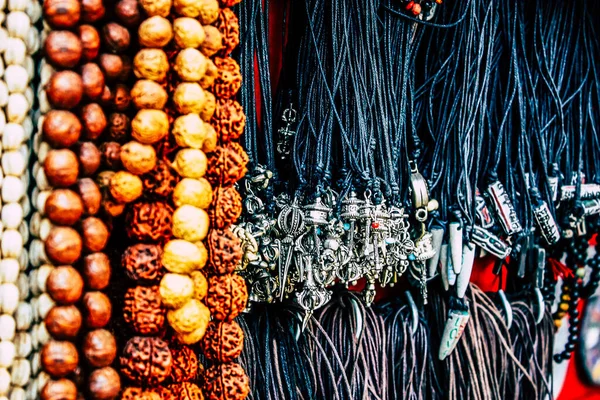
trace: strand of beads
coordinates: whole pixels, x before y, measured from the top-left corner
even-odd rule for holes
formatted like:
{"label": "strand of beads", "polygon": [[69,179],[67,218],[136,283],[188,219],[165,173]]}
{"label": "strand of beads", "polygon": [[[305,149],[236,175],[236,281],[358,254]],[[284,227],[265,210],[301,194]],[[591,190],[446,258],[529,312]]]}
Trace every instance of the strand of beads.
{"label": "strand of beads", "polygon": [[209,218],[205,210],[212,200],[212,188],[204,177],[207,161],[205,153],[215,148],[216,135],[208,123],[214,111],[214,97],[205,91],[199,83],[212,63],[197,49],[205,40],[206,34],[200,22],[195,18],[199,16],[202,2],[184,4],[175,0],[173,4],[177,16],[173,21],[175,50],[169,53],[175,70],[170,75],[171,87],[173,87],[171,112],[176,115],[172,131],[174,140],[179,149],[171,164],[181,179],[174,188],[171,199],[175,208],[172,223],[173,240],[166,243],[162,259],[163,265],[167,271],[160,284],[160,292],[163,303],[169,308],[167,319],[174,332],[169,344],[173,361],[168,387],[169,399],[191,399],[202,398],[201,390],[194,381],[197,377],[198,365],[197,356],[190,346],[203,338],[210,316],[209,310],[202,301],[207,292],[207,281],[201,270],[207,262],[207,252],[203,242],[208,232]]}
{"label": "strand of beads", "polygon": [[221,38],[220,46],[215,46],[214,63],[218,71],[213,82],[208,88],[216,97],[216,110],[210,122],[218,134],[218,146],[208,161],[207,176],[214,189],[214,197],[210,208],[211,228],[207,241],[209,256],[208,270],[211,275],[206,301],[213,319],[210,323],[202,343],[204,355],[213,364],[205,372],[203,389],[207,399],[214,400],[234,399],[239,400],[246,398],[249,392],[249,380],[243,369],[235,360],[240,355],[243,348],[243,332],[234,320],[246,307],[248,296],[245,281],[234,272],[241,262],[243,253],[240,239],[229,228],[239,217],[242,209],[240,197],[233,185],[245,175],[248,157],[236,141],[243,133],[245,118],[241,107],[234,98],[241,85],[241,77],[239,65],[228,55],[239,42],[238,34],[237,17],[227,8],[238,1],[222,2],[223,8],[214,22]]}
{"label": "strand of beads", "polygon": [[[34,92],[31,86],[35,73],[33,56],[39,49],[39,31],[33,26],[41,16],[41,6],[38,2],[12,0],[8,4],[8,14],[5,19],[8,36],[7,45],[4,55],[5,69],[4,73],[9,95],[6,110],[7,122],[3,134],[2,170],[6,176],[13,176],[20,179],[25,191],[29,184],[28,162],[30,154],[28,142],[33,130],[31,111],[34,101]],[[31,377],[31,365],[28,359],[32,349],[29,331],[33,318],[32,306],[26,301],[30,294],[28,277],[26,271],[28,263],[27,252],[21,248],[19,258],[3,258],[6,254],[3,247],[2,268],[8,283],[18,270],[19,302],[13,320],[1,315],[0,325],[14,336],[15,356],[11,369],[11,382],[10,399],[15,400],[22,400],[26,398],[25,388]],[[16,230],[21,237],[21,246],[29,241],[29,230],[24,220],[31,210],[28,198],[25,194],[20,201],[7,202],[3,196],[2,221],[4,229]],[[22,52],[23,46],[25,50],[24,58]]]}
{"label": "strand of beads", "polygon": [[[169,43],[173,34],[171,24],[165,17],[169,12],[170,2],[141,2],[147,17],[141,23],[138,30],[138,41],[141,48],[135,55],[133,65],[137,80],[130,93],[137,112],[131,123],[131,141],[121,148],[120,164],[126,170],[118,172],[135,184],[129,197],[123,196],[124,191],[117,191],[111,188],[117,200],[133,202],[127,211],[127,235],[133,243],[124,252],[121,263],[131,285],[125,292],[123,312],[125,321],[134,335],[125,345],[121,358],[121,372],[132,384],[123,391],[122,399],[165,398],[168,391],[160,386],[170,375],[172,368],[172,356],[167,342],[162,339],[165,331],[166,311],[160,297],[158,284],[165,273],[162,265],[163,243],[170,238],[172,209],[166,201],[174,186],[174,176],[170,174],[168,165],[157,157],[156,148],[164,148],[170,124],[168,117],[164,110],[168,97],[165,87],[169,65],[163,47]],[[134,5],[125,8],[123,0],[121,9],[129,9]],[[143,193],[144,197],[136,201]]]}
{"label": "strand of beads", "polygon": [[[93,25],[102,19],[105,11],[102,2],[56,1],[44,3],[47,35],[44,42],[45,56],[42,75],[41,112],[46,114],[39,121],[40,132],[37,139],[39,164],[36,169],[36,182],[40,193],[36,202],[38,213],[32,221],[32,228],[43,242],[43,248],[37,243],[30,248],[37,257],[35,265],[46,263],[43,274],[38,273],[38,291],[46,290],[56,305],[40,316],[45,319],[42,325],[52,337],[43,347],[40,360],[45,372],[53,378],[45,384],[39,383],[37,389],[42,389],[41,398],[55,398],[76,399],[79,391],[94,399],[113,399],[120,392],[119,375],[110,366],[116,355],[116,342],[112,334],[104,329],[111,319],[112,307],[109,299],[101,290],[107,287],[110,276],[110,265],[103,251],[108,241],[109,231],[105,223],[96,216],[100,209],[101,195],[98,187],[91,178],[96,174],[100,164],[100,153],[95,143],[105,126],[103,109],[96,103],[104,93],[106,73],[100,69],[98,55],[101,45],[100,35]],[[80,355],[92,370],[88,377],[83,374],[85,365],[79,365]],[[79,343],[82,326],[90,331]],[[111,38],[105,36],[102,44],[107,45]]]}

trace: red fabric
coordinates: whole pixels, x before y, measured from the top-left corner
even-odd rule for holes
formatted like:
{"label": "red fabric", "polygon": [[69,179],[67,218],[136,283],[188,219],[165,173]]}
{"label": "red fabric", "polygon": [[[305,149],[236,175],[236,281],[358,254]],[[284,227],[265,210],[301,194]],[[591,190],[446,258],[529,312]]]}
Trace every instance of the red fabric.
{"label": "red fabric", "polygon": [[[282,40],[287,40],[281,34],[284,8],[289,6],[289,0],[275,0],[270,2],[270,44],[269,48],[270,58],[270,66],[273,90],[277,89],[279,74],[282,64]],[[574,356],[569,362],[567,375],[562,392],[556,400],[600,400],[600,389],[587,386],[582,380],[581,375],[574,364]],[[474,266],[471,281],[483,290],[489,292],[499,290],[500,276],[493,274],[495,259],[489,256],[477,260]],[[377,299],[384,298],[397,292],[399,288],[378,288]],[[259,120],[260,122],[260,97],[257,98],[256,106]],[[364,288],[364,280],[351,289],[358,290]],[[503,266],[502,276],[506,277],[506,268]],[[257,78],[257,94],[261,90]],[[258,76],[257,63],[255,75]],[[503,289],[505,280],[503,280]]]}

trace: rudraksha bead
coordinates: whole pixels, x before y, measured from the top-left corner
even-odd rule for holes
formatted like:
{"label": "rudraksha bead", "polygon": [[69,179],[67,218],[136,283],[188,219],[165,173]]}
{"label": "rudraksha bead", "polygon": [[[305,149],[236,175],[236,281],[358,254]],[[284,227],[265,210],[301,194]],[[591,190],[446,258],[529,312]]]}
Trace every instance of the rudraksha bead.
{"label": "rudraksha bead", "polygon": [[206,177],[213,187],[220,186],[226,187],[231,186],[241,179],[247,171],[248,156],[243,149],[238,143],[233,142],[226,145],[217,147],[211,157],[209,157]]}
{"label": "rudraksha bead", "polygon": [[226,322],[228,321],[218,322],[214,321],[209,324],[202,342],[203,353],[208,360],[212,362],[226,363],[232,361],[240,355],[243,349],[244,341],[244,333],[236,321]]}
{"label": "rudraksha bead", "polygon": [[151,171],[141,176],[145,194],[154,195],[160,197],[165,197],[170,196],[178,182],[178,178],[170,166],[166,163],[160,160]]}
{"label": "rudraksha bead", "polygon": [[184,345],[171,343],[170,345],[170,349],[173,361],[170,378],[172,382],[177,383],[191,381],[196,379],[198,371],[198,359],[196,353],[189,347]]}
{"label": "rudraksha bead", "polygon": [[243,251],[241,241],[238,236],[233,233],[229,228],[224,229],[212,229],[207,238],[207,246],[209,254],[208,270],[210,274],[224,275],[233,272],[239,264],[243,255]]}
{"label": "rudraksha bead", "polygon": [[222,229],[229,226],[237,221],[241,215],[243,207],[242,203],[242,199],[236,188],[232,186],[227,188],[219,187],[213,192],[213,199],[211,206],[208,210],[208,213],[211,220],[211,227]]}
{"label": "rudraksha bead", "polygon": [[240,35],[238,18],[232,10],[228,8],[222,8],[219,17],[214,25],[220,31],[223,36],[223,48],[220,53],[220,54],[225,56],[231,53],[239,44],[239,35]]}
{"label": "rudraksha bead", "polygon": [[236,100],[230,99],[217,99],[216,108],[212,118],[211,123],[222,143],[239,139],[243,132],[245,127],[246,117],[240,104]]}
{"label": "rudraksha bead", "polygon": [[147,241],[158,242],[167,240],[172,236],[171,227],[173,210],[168,204],[161,202],[144,203],[135,203],[127,215],[127,232],[130,239],[142,242]]}
{"label": "rudraksha bead", "polygon": [[137,286],[126,290],[123,309],[124,318],[125,322],[131,326],[135,332],[141,335],[157,335],[163,331],[165,324],[165,310],[162,304],[158,286],[147,287]]}
{"label": "rudraksha bead", "polygon": [[172,384],[168,386],[169,395],[163,400],[205,400],[201,390],[195,383],[187,382],[181,382],[183,383]]}
{"label": "rudraksha bead", "polygon": [[214,83],[212,92],[214,93],[216,97],[226,99],[234,97],[241,87],[242,79],[239,65],[233,58],[227,57],[228,58],[215,57],[214,62],[219,71],[219,73]]}
{"label": "rudraksha bead", "polygon": [[246,284],[243,278],[236,274],[226,274],[228,275],[214,276],[209,279],[209,287],[206,299],[206,304],[210,310],[212,318],[218,321],[231,321],[241,313],[245,308],[247,304],[248,296]]}
{"label": "rudraksha bead", "polygon": [[141,284],[154,283],[158,283],[164,274],[164,270],[161,262],[162,252],[162,248],[157,245],[140,243],[131,246],[126,249],[122,257],[122,265],[125,269],[127,276],[131,279]]}
{"label": "rudraksha bead", "polygon": [[218,364],[213,366],[205,371],[203,388],[207,400],[244,400],[248,395],[250,390],[248,377],[241,366],[236,363],[228,363],[224,364]]}
{"label": "rudraksha bead", "polygon": [[155,337],[141,337],[137,336],[130,339],[126,344],[120,359],[121,367],[121,371],[124,376],[135,384],[147,386],[154,386],[159,384],[165,380],[170,374],[172,366],[172,357],[167,342]]}

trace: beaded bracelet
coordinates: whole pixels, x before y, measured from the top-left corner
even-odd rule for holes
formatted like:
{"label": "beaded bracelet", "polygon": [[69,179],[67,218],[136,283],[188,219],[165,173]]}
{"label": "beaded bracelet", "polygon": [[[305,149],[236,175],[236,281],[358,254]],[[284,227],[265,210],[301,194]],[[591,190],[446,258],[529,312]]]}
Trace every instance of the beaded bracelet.
{"label": "beaded bracelet", "polygon": [[[31,351],[31,338],[27,331],[30,327],[33,316],[31,306],[25,302],[29,295],[29,285],[25,271],[28,263],[27,252],[23,250],[23,246],[28,240],[28,229],[24,219],[29,213],[29,204],[25,192],[29,182],[27,167],[29,152],[27,142],[32,133],[33,126],[30,114],[30,110],[34,100],[33,91],[29,86],[34,76],[33,60],[31,56],[39,49],[38,31],[30,23],[37,21],[41,15],[39,5],[24,1],[9,1],[5,23],[6,30],[2,30],[6,43],[3,55],[3,72],[2,101],[5,111],[2,115],[3,119],[2,156],[2,170],[4,177],[2,196],[2,222],[3,228],[1,272],[2,312],[0,316],[0,346],[2,346],[0,364],[1,370],[0,395],[9,395],[11,399],[25,399],[26,393],[24,388],[30,380],[31,368],[28,358]],[[7,373],[5,368],[10,368],[10,380]]]}

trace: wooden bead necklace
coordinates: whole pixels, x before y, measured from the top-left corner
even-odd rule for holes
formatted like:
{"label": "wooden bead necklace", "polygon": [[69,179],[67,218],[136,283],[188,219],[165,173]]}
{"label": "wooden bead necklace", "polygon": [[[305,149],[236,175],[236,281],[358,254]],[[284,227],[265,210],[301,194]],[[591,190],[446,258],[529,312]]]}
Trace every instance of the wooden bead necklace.
{"label": "wooden bead necklace", "polygon": [[46,305],[39,312],[38,344],[43,346],[38,360],[44,370],[29,391],[32,398],[55,398],[75,399],[82,394],[91,399],[115,399],[121,390],[119,374],[110,366],[116,357],[116,339],[107,329],[112,317],[112,304],[104,291],[110,283],[111,268],[108,256],[104,253],[110,234],[110,220],[99,218],[104,204],[100,186],[104,181],[99,169],[101,161],[99,142],[108,125],[104,109],[123,109],[128,101],[119,96],[120,92],[129,93],[114,80],[128,78],[125,57],[114,54],[99,54],[101,48],[117,53],[126,51],[128,34],[122,26],[110,22],[99,28],[105,13],[102,2],[48,1],[44,4],[45,30],[45,59],[41,61],[40,110],[43,115],[38,122],[38,132],[34,141],[38,158],[34,170],[37,188],[33,197],[37,210],[31,221],[31,233],[37,237],[30,246],[32,266],[39,267],[31,272],[38,293],[42,293],[38,303]]}

